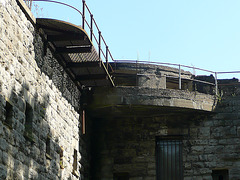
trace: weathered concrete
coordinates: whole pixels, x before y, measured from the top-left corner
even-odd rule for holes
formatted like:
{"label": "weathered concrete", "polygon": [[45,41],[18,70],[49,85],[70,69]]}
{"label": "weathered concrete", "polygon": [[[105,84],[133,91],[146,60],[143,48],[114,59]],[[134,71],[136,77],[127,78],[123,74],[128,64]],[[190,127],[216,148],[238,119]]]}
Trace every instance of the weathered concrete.
{"label": "weathered concrete", "polygon": [[[120,63],[116,62],[111,64],[114,70],[113,76],[115,81],[116,86],[133,86],[144,87],[162,89],[178,89],[178,85],[179,69],[166,66],[147,64],[140,63],[136,61],[136,63],[126,63],[128,62]],[[193,88],[192,81],[188,81],[192,79],[193,79],[193,75],[189,72],[187,71],[181,70],[181,79],[185,79],[182,83],[182,89],[188,90],[192,90]]]}
{"label": "weathered concrete", "polygon": [[[213,173],[226,172],[225,176],[232,180],[240,176],[239,171],[239,163],[238,152],[240,141],[237,140],[239,135],[238,130],[239,114],[240,110],[239,91],[240,87],[238,80],[234,81],[235,85],[220,86],[218,96],[210,95],[214,93],[214,86],[208,85],[196,84],[197,89],[205,93],[200,93],[196,91],[171,89],[162,85],[155,85],[159,77],[164,78],[156,74],[156,69],[160,66],[151,66],[138,64],[142,69],[141,74],[134,73],[134,64],[123,63],[118,65],[116,78],[119,86],[111,89],[99,88],[94,90],[93,95],[93,102],[89,111],[91,115],[92,129],[92,157],[92,173],[93,179],[112,179],[117,175],[122,176],[126,175],[130,180],[141,179],[156,179],[156,139],[172,137],[181,137],[183,144],[183,150],[182,155],[183,159],[184,179],[188,180],[193,179],[200,179],[211,180],[218,175]],[[214,81],[213,76],[197,77],[201,80]],[[225,84],[230,81],[219,81],[219,84]],[[171,73],[177,74],[177,70],[173,68]],[[165,72],[169,73],[169,68]],[[130,76],[129,80],[126,74]]]}
{"label": "weathered concrete", "polygon": [[185,90],[162,89],[158,89],[149,87],[150,88],[134,87],[115,87],[117,88],[108,89],[104,88],[102,89],[97,89],[94,93],[94,107],[99,107],[99,108],[103,107],[120,105],[135,106],[149,106],[166,107],[185,108],[197,110],[209,111],[213,111],[215,107],[217,101],[214,95],[202,94],[203,93],[185,91]]}
{"label": "weathered concrete", "polygon": [[[77,87],[61,65],[57,61],[49,48],[44,47],[44,43],[34,23],[34,19],[24,7],[20,7],[15,0],[0,1],[0,124],[0,179],[88,179],[112,179],[117,176],[129,176],[129,180],[149,180],[156,179],[156,138],[181,137],[183,144],[183,164],[185,180],[196,179],[212,180],[212,172],[220,170],[226,173],[230,180],[239,179],[240,175],[239,139],[240,133],[240,89],[238,80],[233,80],[235,85],[224,86],[228,81],[222,81],[218,97],[191,91],[191,83],[192,74],[184,71],[180,71],[184,78],[189,80],[182,86],[184,90],[177,90],[177,81],[172,79],[170,84],[166,76],[178,76],[178,69],[149,65],[137,64],[138,70],[132,65],[121,64],[116,73],[122,74],[117,77],[118,85],[139,86],[137,87],[118,87],[110,89],[94,89],[86,94],[84,99]],[[81,136],[81,130],[82,126],[81,121],[80,105],[84,105],[86,112],[87,135]],[[92,106],[87,106],[86,102],[90,102],[93,98]],[[119,78],[123,73],[128,76]],[[91,143],[87,140],[91,134]],[[203,92],[210,92],[207,87]],[[89,169],[90,158],[92,167]],[[93,92],[93,97],[89,95]],[[91,148],[91,153],[87,148]]]}
{"label": "weathered concrete", "polygon": [[140,111],[136,112],[132,111],[132,115],[126,114],[126,109],[131,108],[130,106],[118,113],[124,114],[124,116],[112,116],[111,109],[103,112],[107,113],[101,118],[93,118],[93,139],[94,143],[93,147],[92,156],[94,163],[92,167],[95,170],[93,175],[95,179],[112,179],[114,174],[124,173],[129,175],[130,180],[137,179],[156,179],[156,159],[155,145],[157,137],[181,136],[183,143],[183,155],[184,179],[205,179],[211,180],[213,170],[223,169],[228,171],[229,180],[234,180],[240,177],[239,154],[240,143],[239,138],[240,106],[239,95],[232,97],[224,97],[217,107],[214,114],[206,114],[199,119],[195,119],[197,115],[197,112],[191,114],[186,124],[182,119],[186,118],[185,113],[191,113],[186,111],[176,113],[175,108],[172,113],[166,110],[159,112],[158,116],[152,116],[144,112],[139,115]]}

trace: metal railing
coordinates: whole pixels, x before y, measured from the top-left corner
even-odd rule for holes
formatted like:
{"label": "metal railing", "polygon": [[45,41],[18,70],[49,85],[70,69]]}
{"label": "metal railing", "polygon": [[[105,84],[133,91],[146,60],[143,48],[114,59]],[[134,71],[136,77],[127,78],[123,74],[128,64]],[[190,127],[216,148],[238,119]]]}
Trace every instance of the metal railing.
{"label": "metal railing", "polygon": [[178,89],[182,89],[182,80],[184,79],[183,76],[182,70],[186,70],[182,68],[186,68],[194,70],[192,71],[196,71],[196,70],[205,72],[210,73],[213,75],[214,79],[214,83],[209,82],[207,81],[195,79],[185,79],[187,80],[195,82],[204,84],[211,85],[215,87],[215,95],[218,95],[218,75],[221,74],[240,74],[240,71],[219,72],[217,72],[210,70],[199,68],[193,66],[189,66],[185,65],[171,63],[157,62],[146,61],[132,60],[115,60],[114,63],[136,63],[136,68],[137,66],[137,64],[143,64],[158,65],[162,65],[171,66],[175,67],[177,73],[175,73],[179,75],[177,76],[170,76],[173,78],[177,78],[178,80]]}
{"label": "metal railing", "polygon": [[[98,51],[99,59],[101,59],[101,54],[105,60],[107,71],[109,68],[110,67],[113,72],[113,70],[110,64],[109,65],[109,60],[115,61],[104,38],[103,37],[101,32],[97,24],[95,19],[94,19],[93,15],[90,10],[85,1],[86,0],[83,0],[82,3],[83,3],[82,18],[82,28],[85,29],[85,24],[86,24],[90,31],[90,38],[93,43],[93,39],[94,39],[98,46]],[[88,22],[86,16],[87,12],[90,18],[90,25]],[[94,32],[94,28],[96,28],[98,35],[96,36]],[[104,53],[103,47],[104,45],[105,51]],[[103,45],[102,43],[103,41]]]}
{"label": "metal railing", "polygon": [[[104,59],[106,64],[106,69],[112,71],[113,71],[113,69],[109,63],[109,61],[114,61],[114,59],[104,38],[103,37],[101,32],[90,10],[85,1],[86,0],[82,0],[82,12],[73,6],[72,6],[68,4],[57,1],[51,0],[30,0],[33,1],[46,2],[58,4],[66,6],[71,8],[75,10],[81,15],[82,23],[82,27],[87,33],[87,29],[86,29],[87,27],[90,35],[90,39],[94,45],[95,42],[99,50],[97,50],[98,54],[99,61],[103,61],[101,60]],[[87,13],[88,14],[90,18],[89,22],[88,19],[86,17]],[[94,31],[95,28],[97,31],[97,36],[96,33]],[[29,0],[25,0],[26,4]]]}
{"label": "metal railing", "polygon": [[[195,79],[189,79],[189,80],[214,86],[215,86],[215,91],[217,96],[218,92],[218,75],[221,74],[240,73],[240,71],[221,72],[217,72],[200,68],[178,64],[171,63],[155,62],[143,61],[135,60],[137,61],[131,60],[115,60],[112,55],[106,42],[102,35],[102,34],[98,26],[94,17],[86,3],[85,0],[82,0],[82,11],[79,10],[73,6],[72,6],[68,4],[57,1],[51,0],[24,0],[27,5],[28,5],[30,9],[32,5],[32,1],[37,1],[54,3],[66,6],[71,8],[78,12],[81,15],[82,27],[86,32],[88,31],[90,35],[90,39],[94,45],[94,43],[96,43],[98,55],[99,60],[102,61],[102,58],[104,58],[106,66],[107,72],[109,69],[112,73],[114,70],[110,64],[108,63],[111,61],[117,63],[117,62],[134,63],[139,63],[156,65],[160,65],[175,66],[178,70],[178,74],[179,75],[174,78],[178,78],[178,88],[181,89],[182,87],[182,82],[183,78],[181,72],[182,68],[188,68],[195,70],[207,72],[213,74],[215,81],[214,83],[209,82]],[[97,33],[94,32],[97,31]]]}

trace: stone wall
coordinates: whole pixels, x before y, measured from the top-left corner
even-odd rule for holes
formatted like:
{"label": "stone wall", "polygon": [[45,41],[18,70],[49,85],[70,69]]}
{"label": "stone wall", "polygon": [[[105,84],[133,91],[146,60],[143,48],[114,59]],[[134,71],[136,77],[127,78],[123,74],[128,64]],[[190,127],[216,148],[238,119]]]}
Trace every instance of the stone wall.
{"label": "stone wall", "polygon": [[186,154],[184,155],[185,169],[185,176],[187,180],[192,178],[199,179],[211,179],[212,170],[228,170],[228,175],[230,180],[235,180],[239,179],[240,175],[240,139],[239,141],[240,133],[239,129],[240,127],[240,95],[236,96],[226,96],[219,102],[217,107],[215,111],[216,114],[211,118],[205,119],[199,124],[195,124],[190,127],[189,138],[184,141]]}
{"label": "stone wall", "polygon": [[[197,113],[183,112],[179,111],[173,112],[172,109],[164,109],[161,115],[155,116],[154,112],[152,115],[140,113],[134,115],[135,112],[127,113],[126,109],[131,110],[130,104],[125,109],[118,106],[114,106],[103,115],[104,112],[102,108],[102,118],[92,118],[93,125],[92,164],[92,171],[93,179],[100,179],[109,180],[114,178],[114,175],[125,176],[132,180],[149,180],[156,179],[156,138],[181,137],[183,144],[183,158],[184,180],[213,180],[220,173],[224,172],[230,180],[238,180],[240,176],[240,123],[240,100],[239,87],[235,86],[235,92],[219,97],[217,107],[213,113],[197,116]],[[186,113],[191,117],[186,118]]]}
{"label": "stone wall", "polygon": [[87,169],[87,161],[84,154],[85,143],[81,136],[80,128],[81,128],[79,108],[80,92],[68,75],[54,57],[49,49],[43,53],[43,42],[32,20],[22,10],[16,0],[7,0],[5,1],[0,1],[0,179],[67,179],[74,179],[83,178],[84,169]]}

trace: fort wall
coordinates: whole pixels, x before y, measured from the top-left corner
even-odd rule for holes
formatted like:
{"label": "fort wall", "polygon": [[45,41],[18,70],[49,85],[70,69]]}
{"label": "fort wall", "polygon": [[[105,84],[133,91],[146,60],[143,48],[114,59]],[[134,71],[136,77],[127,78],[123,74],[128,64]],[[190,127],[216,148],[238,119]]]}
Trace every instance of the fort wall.
{"label": "fort wall", "polygon": [[[95,173],[95,179],[100,177],[111,180],[115,175],[120,177],[123,176],[127,177],[131,180],[140,179],[148,180],[155,179],[157,170],[156,163],[157,159],[156,144],[158,139],[180,138],[182,142],[182,163],[184,180],[200,179],[203,180],[210,180],[214,179],[214,173],[224,172],[230,180],[238,179],[240,176],[239,150],[240,144],[239,138],[240,134],[240,105],[239,96],[234,95],[223,98],[218,104],[214,112],[209,114],[199,115],[195,112],[176,112],[169,107],[164,109],[157,115],[149,109],[141,113],[144,107],[139,111],[135,111],[129,106],[125,109],[116,106],[109,110],[105,118],[97,118],[93,120],[94,138],[95,143],[92,156],[98,164]],[[146,112],[150,111],[151,116]],[[114,111],[117,115],[114,117]],[[132,112],[130,114],[127,109]]]}
{"label": "fort wall", "polygon": [[[91,158],[95,160],[92,166],[94,179],[114,179],[146,180],[159,179],[210,180],[227,179],[234,180],[239,179],[240,175],[239,158],[239,149],[240,143],[239,139],[240,105],[240,85],[237,79],[227,80],[218,80],[218,95],[205,94],[194,91],[162,88],[155,86],[155,79],[150,78],[155,75],[155,71],[151,72],[148,65],[141,64],[143,70],[147,68],[149,85],[148,87],[132,83],[131,86],[118,86],[112,89],[98,89],[94,91],[93,99],[92,116],[92,132],[93,145]],[[119,73],[129,73],[129,64],[124,64],[116,64],[117,67],[122,66],[117,75],[121,78],[121,82],[128,78]],[[176,159],[181,159],[179,164],[176,163]],[[160,66],[156,66],[151,68],[156,70]],[[174,104],[175,99],[179,102]],[[177,151],[178,148],[182,150]]]}
{"label": "fort wall", "polygon": [[0,179],[69,179],[77,179],[83,176],[83,169],[88,165],[81,162],[85,161],[84,150],[84,142],[81,136],[80,110],[79,103],[81,94],[78,88],[55,58],[50,49],[44,49],[44,43],[33,21],[23,10],[21,6],[22,1],[7,0],[0,2],[0,105]]}
{"label": "fort wall", "polygon": [[[83,97],[79,89],[69,75],[54,56],[52,51],[43,40],[41,29],[37,28],[34,18],[21,0],[0,1],[0,179],[89,179],[102,179],[106,180],[119,179],[142,180],[152,180],[162,175],[160,171],[167,169],[181,173],[178,167],[183,169],[182,179],[187,180],[198,179],[211,180],[219,179],[221,175],[224,179],[237,180],[240,176],[240,99],[239,81],[234,79],[235,86],[220,87],[218,96],[211,90],[211,95],[197,92],[192,86],[192,74],[181,70],[185,83],[180,91],[176,78],[168,77],[178,75],[178,70],[171,68],[155,66],[138,65],[140,71],[136,71],[136,67],[120,63],[115,75],[117,85],[127,86],[101,89],[91,88],[91,92],[86,93],[84,98],[90,101],[93,100],[92,104],[84,104],[86,112],[87,135],[82,134],[82,118],[80,103]],[[171,161],[172,167],[161,166],[161,162],[167,163]],[[168,157],[159,159],[159,154],[164,156],[164,152]]]}

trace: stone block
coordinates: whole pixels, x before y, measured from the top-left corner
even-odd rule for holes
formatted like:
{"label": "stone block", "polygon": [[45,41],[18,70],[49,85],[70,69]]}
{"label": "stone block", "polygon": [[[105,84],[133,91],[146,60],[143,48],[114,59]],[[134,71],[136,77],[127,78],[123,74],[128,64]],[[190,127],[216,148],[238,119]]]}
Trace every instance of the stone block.
{"label": "stone block", "polygon": [[19,97],[18,96],[17,105],[18,109],[22,112],[25,112],[26,106],[25,100],[23,98]]}
{"label": "stone block", "polygon": [[3,123],[0,118],[0,137],[2,137],[4,133],[3,128]]}
{"label": "stone block", "polygon": [[193,180],[193,178],[191,177],[184,177],[184,180]]}
{"label": "stone block", "polygon": [[200,128],[199,129],[198,136],[199,138],[203,138],[210,137],[210,127],[202,127]]}
{"label": "stone block", "polygon": [[219,145],[226,145],[227,143],[227,139],[219,139],[218,143],[219,141]]}
{"label": "stone block", "polygon": [[10,166],[9,157],[10,159],[10,157],[6,151],[2,151],[2,159],[3,165],[4,165],[8,167]]}
{"label": "stone block", "polygon": [[195,168],[200,169],[204,167],[204,163],[202,162],[193,162],[192,164],[192,168]]}
{"label": "stone block", "polygon": [[202,146],[192,146],[191,149],[192,153],[195,154],[203,153],[204,149],[204,147]]}
{"label": "stone block", "polygon": [[201,161],[207,161],[208,160],[208,156],[206,154],[202,154],[198,156],[200,162]]}
{"label": "stone block", "polygon": [[7,177],[7,167],[0,164],[0,179],[5,180]]}
{"label": "stone block", "polygon": [[5,139],[1,138],[0,139],[0,149],[3,151],[7,151],[8,145],[7,141]]}
{"label": "stone block", "polygon": [[240,126],[240,119],[235,119],[237,120],[233,120],[233,125],[238,126]]}
{"label": "stone block", "polygon": [[218,140],[216,139],[210,139],[209,141],[209,145],[213,146],[218,144]]}
{"label": "stone block", "polygon": [[192,168],[192,163],[187,162],[185,163],[184,164],[184,169],[187,170],[191,170]]}
{"label": "stone block", "polygon": [[191,154],[189,154],[186,158],[187,163],[188,162],[193,162],[191,161],[197,162],[198,160],[198,156]]}
{"label": "stone block", "polygon": [[237,126],[237,131],[236,129],[237,133],[237,136],[240,136],[240,126]]}
{"label": "stone block", "polygon": [[210,175],[205,175],[201,178],[204,180],[212,180],[212,176]]}

